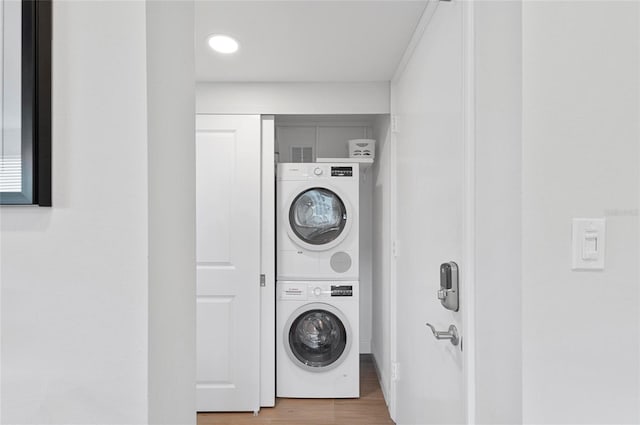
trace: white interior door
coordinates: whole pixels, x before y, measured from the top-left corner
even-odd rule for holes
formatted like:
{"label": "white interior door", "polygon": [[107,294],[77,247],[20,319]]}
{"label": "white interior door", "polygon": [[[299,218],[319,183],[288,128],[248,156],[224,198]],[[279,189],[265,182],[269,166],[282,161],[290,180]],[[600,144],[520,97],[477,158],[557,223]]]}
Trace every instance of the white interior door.
{"label": "white interior door", "polygon": [[197,305],[197,371],[196,386],[198,411],[258,411],[260,403],[260,282],[260,178],[261,174],[260,119],[259,115],[197,115],[196,120],[196,217]]}
{"label": "white interior door", "polygon": [[[465,165],[463,85],[463,16],[461,3],[453,3],[438,7],[404,71],[392,84],[392,113],[397,116],[395,133],[396,171],[396,257],[395,312],[396,352],[391,354],[395,369],[393,396],[394,418],[397,424],[461,424],[466,422],[466,367],[463,348],[467,335],[463,318],[471,300],[461,297],[459,312],[444,309],[437,297],[440,286],[440,263],[455,261],[460,269],[461,294],[465,294],[464,280],[470,270],[464,250],[465,206]],[[462,338],[462,344],[452,345],[448,340],[437,340],[426,325],[428,321],[439,331],[446,331],[453,324]]]}

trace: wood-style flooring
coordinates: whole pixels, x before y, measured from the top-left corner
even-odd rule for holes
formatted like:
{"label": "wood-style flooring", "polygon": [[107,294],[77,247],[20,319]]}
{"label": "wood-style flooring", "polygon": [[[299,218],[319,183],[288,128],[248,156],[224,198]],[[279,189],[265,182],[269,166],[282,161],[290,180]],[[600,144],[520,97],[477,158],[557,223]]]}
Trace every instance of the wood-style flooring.
{"label": "wood-style flooring", "polygon": [[277,398],[275,408],[262,408],[258,416],[254,416],[250,413],[198,413],[197,425],[354,425],[393,425],[394,423],[390,418],[377,377],[371,355],[360,355],[360,399],[299,399]]}

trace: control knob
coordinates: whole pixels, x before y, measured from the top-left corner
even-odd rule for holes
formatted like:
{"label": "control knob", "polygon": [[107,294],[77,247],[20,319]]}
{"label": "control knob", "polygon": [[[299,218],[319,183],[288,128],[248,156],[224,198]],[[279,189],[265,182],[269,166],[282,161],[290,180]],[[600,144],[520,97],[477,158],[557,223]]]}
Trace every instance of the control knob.
{"label": "control knob", "polygon": [[314,174],[317,176],[318,176],[322,175],[323,171],[322,168],[318,167],[317,166],[314,170]]}

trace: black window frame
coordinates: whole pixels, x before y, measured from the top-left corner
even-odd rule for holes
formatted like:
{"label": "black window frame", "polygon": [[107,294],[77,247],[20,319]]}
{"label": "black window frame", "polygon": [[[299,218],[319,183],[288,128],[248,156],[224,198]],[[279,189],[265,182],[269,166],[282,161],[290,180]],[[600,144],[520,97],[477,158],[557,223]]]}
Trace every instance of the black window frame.
{"label": "black window frame", "polygon": [[51,0],[22,0],[22,51],[21,76],[22,80],[21,95],[21,149],[22,171],[22,192],[0,192],[0,205],[31,205],[52,206],[51,163],[51,59],[52,47],[51,43],[52,25]]}

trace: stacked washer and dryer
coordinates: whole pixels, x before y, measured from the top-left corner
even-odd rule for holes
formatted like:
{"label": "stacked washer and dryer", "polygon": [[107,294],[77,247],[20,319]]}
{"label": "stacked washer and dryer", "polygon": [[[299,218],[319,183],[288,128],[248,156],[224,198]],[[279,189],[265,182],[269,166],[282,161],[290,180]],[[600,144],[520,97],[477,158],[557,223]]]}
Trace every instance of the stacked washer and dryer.
{"label": "stacked washer and dryer", "polygon": [[359,397],[359,281],[359,172],[358,163],[280,163],[277,172],[277,281],[276,354],[277,376],[276,395],[280,397],[305,398],[346,398]]}

